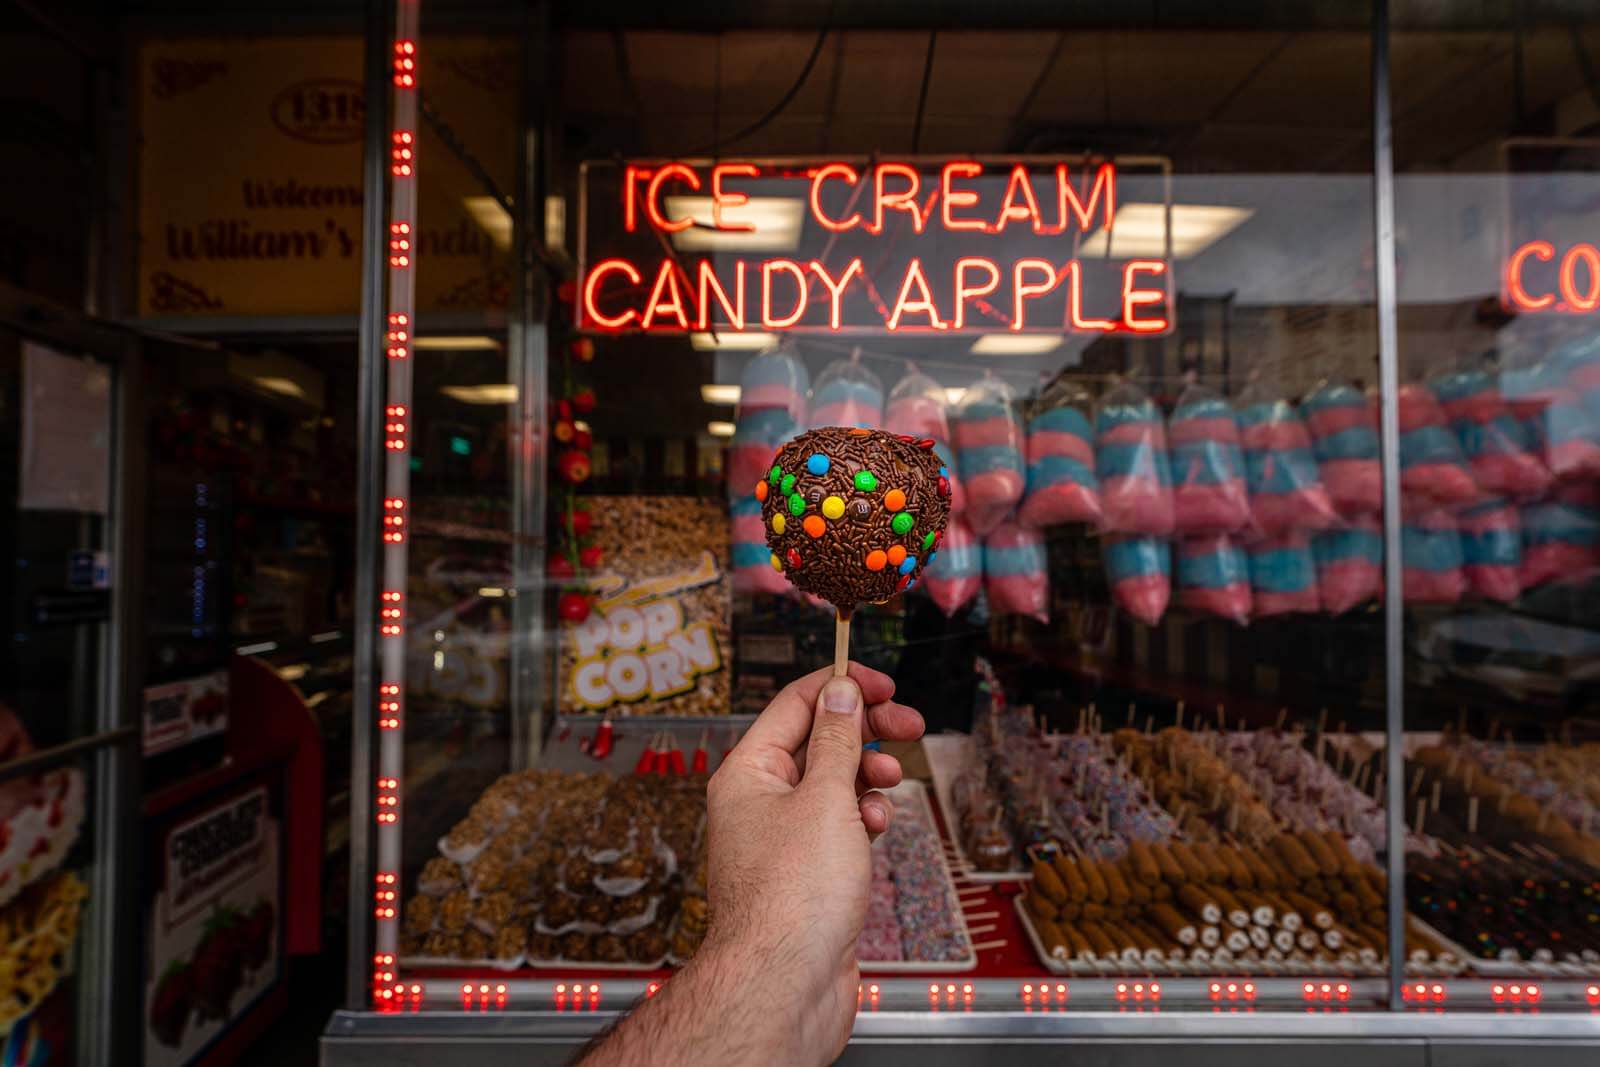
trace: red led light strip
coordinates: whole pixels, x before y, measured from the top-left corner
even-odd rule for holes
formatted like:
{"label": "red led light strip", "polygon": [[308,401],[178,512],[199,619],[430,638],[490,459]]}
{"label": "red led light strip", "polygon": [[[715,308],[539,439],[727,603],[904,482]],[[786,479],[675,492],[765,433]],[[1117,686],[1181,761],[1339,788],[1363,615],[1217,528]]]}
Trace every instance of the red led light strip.
{"label": "red led light strip", "polygon": [[[400,924],[401,814],[407,570],[412,375],[410,357],[414,347],[416,238],[417,92],[419,81],[419,0],[396,0],[396,35],[392,48],[392,128],[389,140],[390,166],[389,215],[385,232],[388,300],[384,339],[387,373],[382,445],[384,461],[384,497],[380,531],[381,561],[376,711],[375,853],[373,1006],[380,1011],[419,1010],[424,987],[400,981],[396,957]],[[494,999],[504,1006],[504,985]]]}

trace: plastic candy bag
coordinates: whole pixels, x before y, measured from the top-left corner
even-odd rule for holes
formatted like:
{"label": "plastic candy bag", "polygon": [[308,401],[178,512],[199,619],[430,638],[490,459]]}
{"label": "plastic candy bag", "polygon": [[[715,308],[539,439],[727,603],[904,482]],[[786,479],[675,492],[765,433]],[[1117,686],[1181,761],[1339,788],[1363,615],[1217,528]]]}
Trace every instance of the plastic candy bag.
{"label": "plastic candy bag", "polygon": [[1514,601],[1522,592],[1522,556],[1521,525],[1517,509],[1501,499],[1493,499],[1467,509],[1458,518],[1464,574],[1469,592],[1482,598],[1505,602]]}
{"label": "plastic candy bag", "polygon": [[795,424],[805,421],[809,380],[804,364],[785,348],[780,347],[762,353],[752,358],[745,366],[740,378],[739,416],[759,410],[778,408],[787,411]]}
{"label": "plastic candy bag", "polygon": [[1521,405],[1533,409],[1524,422],[1532,436],[1535,448],[1554,477],[1563,481],[1600,478],[1600,421],[1574,390],[1562,387],[1551,391],[1548,400],[1536,405]]}
{"label": "plastic candy bag", "polygon": [[983,583],[983,564],[982,547],[963,519],[952,516],[938,540],[924,570],[923,586],[930,597],[947,617],[952,617],[975,598]]}
{"label": "plastic candy bag", "polygon": [[1381,452],[1377,418],[1366,397],[1352,386],[1325,382],[1304,400],[1302,407],[1322,480],[1337,511],[1346,516],[1378,512],[1382,504]]}
{"label": "plastic candy bag", "polygon": [[1454,508],[1473,502],[1480,497],[1479,487],[1468,469],[1458,441],[1448,424],[1444,411],[1426,385],[1412,383],[1401,387],[1397,398],[1399,410],[1401,485],[1408,509],[1421,511],[1436,507]]}
{"label": "plastic candy bag", "polygon": [[1522,566],[1522,584],[1525,589],[1550,581],[1584,577],[1600,566],[1600,510],[1588,505],[1560,499],[1528,505],[1522,509],[1521,520],[1523,543]]}
{"label": "plastic candy bag", "polygon": [[1025,484],[1022,451],[1023,437],[1009,387],[998,378],[986,376],[968,388],[951,415],[958,470],[964,489],[965,516],[974,533],[984,538],[1008,517],[1022,496]]}
{"label": "plastic candy bag", "polygon": [[1492,375],[1482,369],[1443,374],[1430,385],[1455,433],[1477,485],[1487,493],[1524,498],[1540,495],[1549,488],[1553,477],[1534,451],[1534,438],[1525,424],[1513,415]]}
{"label": "plastic candy bag", "polygon": [[945,475],[951,483],[951,515],[960,513],[965,508],[965,498],[950,445],[951,437],[944,389],[930,377],[917,370],[914,364],[909,364],[909,371],[890,392],[884,427],[891,432],[935,441],[934,450],[942,462]]}
{"label": "plastic candy bag", "polygon": [[1226,534],[1213,534],[1182,539],[1177,545],[1177,563],[1178,601],[1183,607],[1213,615],[1244,625],[1249,621],[1252,605],[1249,562],[1245,553]]}
{"label": "plastic candy bag", "polygon": [[1324,609],[1334,614],[1341,614],[1371,599],[1381,597],[1384,589],[1382,527],[1374,516],[1362,516],[1351,519],[1349,527],[1317,533],[1313,538],[1313,551],[1317,569],[1320,600]]}
{"label": "plastic candy bag", "polygon": [[1406,603],[1453,603],[1459,600],[1466,590],[1461,541],[1455,520],[1441,509],[1407,516],[1402,529],[1403,596]]}
{"label": "plastic candy bag", "polygon": [[1327,490],[1322,483],[1307,428],[1292,405],[1261,383],[1252,383],[1238,400],[1238,415],[1254,529],[1269,536],[1295,529],[1312,530],[1326,529],[1338,524],[1338,516]]}
{"label": "plastic candy bag", "polygon": [[1116,604],[1136,619],[1152,626],[1159,622],[1167,607],[1171,596],[1171,552],[1167,541],[1157,538],[1133,536],[1111,536],[1101,540],[1108,582]]}
{"label": "plastic candy bag", "polygon": [[783,594],[791,589],[789,582],[772,564],[772,554],[766,542],[760,502],[749,492],[742,497],[733,499],[729,504],[730,526],[730,555],[734,588],[740,592]]}
{"label": "plastic candy bag", "polygon": [[746,412],[741,407],[726,457],[727,489],[730,499],[748,498],[757,483],[765,479],[778,449],[800,431],[800,425],[787,409],[774,407]]}
{"label": "plastic candy bag", "polygon": [[1042,537],[1037,531],[1025,529],[1014,522],[1003,522],[984,540],[983,563],[985,586],[991,611],[994,615],[1019,614],[1047,623],[1049,592],[1046,553]]}
{"label": "plastic candy bag", "polygon": [[878,429],[883,425],[884,388],[878,377],[854,359],[841,359],[829,364],[817,378],[809,425],[813,427],[839,426]]}
{"label": "plastic candy bag", "polygon": [[1026,433],[1027,468],[1025,494],[1017,519],[1024,527],[1039,528],[1070,522],[1100,523],[1102,515],[1093,444],[1093,430],[1088,416],[1089,398],[1080,386],[1064,385],[1048,391],[1028,421]]}
{"label": "plastic candy bag", "polygon": [[1102,399],[1096,418],[1096,474],[1100,483],[1103,514],[1102,530],[1167,537],[1176,527],[1166,429],[1162,415],[1145,393],[1132,383],[1125,382],[1110,390]]}
{"label": "plastic candy bag", "polygon": [[1306,534],[1296,531],[1252,542],[1248,549],[1254,612],[1257,618],[1294,612],[1311,613],[1319,611],[1321,606],[1317,572],[1309,538]]}
{"label": "plastic candy bag", "polygon": [[1183,534],[1229,533],[1245,528],[1250,520],[1250,508],[1238,429],[1231,406],[1214,389],[1192,384],[1185,389],[1168,423],[1176,532]]}

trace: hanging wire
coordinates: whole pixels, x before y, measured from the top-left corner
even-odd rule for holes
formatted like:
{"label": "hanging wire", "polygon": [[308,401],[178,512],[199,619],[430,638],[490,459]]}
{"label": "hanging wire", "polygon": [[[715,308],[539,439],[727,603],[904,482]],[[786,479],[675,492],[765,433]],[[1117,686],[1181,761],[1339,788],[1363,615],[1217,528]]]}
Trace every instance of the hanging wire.
{"label": "hanging wire", "polygon": [[752,123],[723,139],[692,151],[688,155],[712,155],[747,138],[763,129],[779,116],[792,102],[809,79],[833,25],[837,1],[831,4],[805,63],[792,85],[772,108]]}

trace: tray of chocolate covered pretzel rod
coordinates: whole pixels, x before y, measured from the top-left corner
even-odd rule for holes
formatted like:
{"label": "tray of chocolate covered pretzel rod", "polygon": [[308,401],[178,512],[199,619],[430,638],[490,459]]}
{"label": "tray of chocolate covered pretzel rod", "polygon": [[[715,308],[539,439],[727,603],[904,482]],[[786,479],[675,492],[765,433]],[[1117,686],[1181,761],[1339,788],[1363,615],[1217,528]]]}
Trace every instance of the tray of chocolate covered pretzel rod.
{"label": "tray of chocolate covered pretzel rod", "polygon": [[[1108,861],[1064,852],[1035,861],[1030,888],[1015,901],[1019,917],[1043,963],[1058,974],[1153,974],[1374,975],[1383,973],[1386,956],[1384,873],[1356,859],[1336,831],[1279,833],[1258,846],[1236,842],[1133,844],[1125,857]],[[1461,956],[1417,924],[1411,924],[1406,947],[1416,973],[1447,974],[1461,970]]]}

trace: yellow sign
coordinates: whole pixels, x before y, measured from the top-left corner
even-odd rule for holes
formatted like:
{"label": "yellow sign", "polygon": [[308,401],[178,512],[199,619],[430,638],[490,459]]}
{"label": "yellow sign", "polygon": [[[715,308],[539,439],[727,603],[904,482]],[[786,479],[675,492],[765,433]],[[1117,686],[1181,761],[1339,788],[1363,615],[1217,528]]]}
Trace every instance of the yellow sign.
{"label": "yellow sign", "polygon": [[[315,315],[355,313],[359,302],[364,105],[360,37],[152,40],[142,45],[139,72],[139,227],[137,245],[137,313],[147,316]],[[426,122],[417,133],[418,188],[417,299],[421,311],[469,311],[504,308],[508,302],[510,219]],[[418,67],[425,100],[459,143],[509,196],[515,171],[517,100],[521,56],[517,46],[486,37],[424,38]]]}

